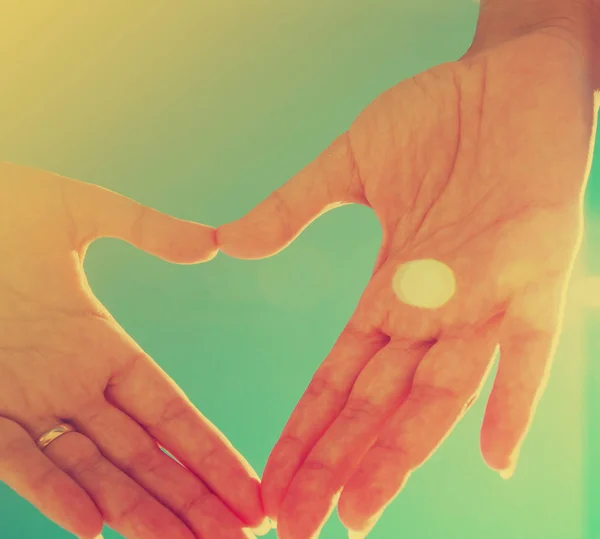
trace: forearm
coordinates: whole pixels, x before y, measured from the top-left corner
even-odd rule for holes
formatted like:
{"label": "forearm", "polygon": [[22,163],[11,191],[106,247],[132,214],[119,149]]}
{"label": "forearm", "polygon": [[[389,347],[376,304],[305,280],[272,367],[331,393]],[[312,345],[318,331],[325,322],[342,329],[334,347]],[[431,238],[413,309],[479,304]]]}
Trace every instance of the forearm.
{"label": "forearm", "polygon": [[590,23],[592,50],[593,51],[592,58],[592,64],[594,85],[595,91],[600,91],[600,0],[590,0],[591,19]]}
{"label": "forearm", "polygon": [[560,34],[571,43],[585,59],[596,90],[600,89],[600,0],[482,0],[472,49],[485,48],[534,31],[546,29]]}

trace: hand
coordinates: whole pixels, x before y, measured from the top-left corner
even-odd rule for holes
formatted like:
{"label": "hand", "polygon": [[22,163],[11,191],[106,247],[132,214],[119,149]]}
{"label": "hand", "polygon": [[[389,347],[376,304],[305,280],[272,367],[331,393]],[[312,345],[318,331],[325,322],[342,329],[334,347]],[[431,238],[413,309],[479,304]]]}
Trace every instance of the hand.
{"label": "hand", "polygon": [[[226,254],[244,259],[270,256],[289,244],[309,223],[325,211],[340,204],[355,203],[370,205],[381,222],[383,240],[371,279],[351,319],[309,385],[288,422],[267,463],[261,488],[266,515],[277,521],[280,539],[309,539],[320,528],[337,502],[341,521],[348,529],[366,533],[405,483],[410,473],[427,460],[475,399],[490,368],[495,349],[499,343],[501,359],[481,430],[481,451],[489,467],[510,476],[546,381],[560,328],[564,296],[582,230],[582,198],[590,160],[594,118],[593,93],[585,62],[562,30],[539,30],[467,55],[456,62],[443,64],[398,84],[375,100],[324,153],[240,220],[218,228],[218,245]],[[400,301],[394,291],[394,277],[402,264],[417,259],[437,259],[454,271],[455,294],[446,304],[427,309]]]}
{"label": "hand", "polygon": [[[96,537],[104,521],[129,539],[201,538],[230,539],[254,537],[242,527],[257,527],[264,520],[257,476],[217,429],[197,411],[179,388],[120,327],[90,291],[82,267],[86,248],[94,239],[104,236],[119,238],[170,262],[189,263],[208,260],[216,254],[214,229],[167,216],[107,190],[44,172],[10,164],[0,164],[0,478],[60,526],[81,537]],[[63,421],[70,423],[78,432],[64,434],[40,452],[33,440]],[[183,466],[160,450],[159,444],[176,457]]]}

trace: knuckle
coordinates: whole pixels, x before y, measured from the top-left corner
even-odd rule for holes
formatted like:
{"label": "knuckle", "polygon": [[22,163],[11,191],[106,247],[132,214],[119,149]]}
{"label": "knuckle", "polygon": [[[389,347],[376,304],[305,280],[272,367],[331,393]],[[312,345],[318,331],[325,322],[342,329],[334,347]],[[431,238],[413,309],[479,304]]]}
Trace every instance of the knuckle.
{"label": "knuckle", "polygon": [[51,464],[32,477],[30,483],[30,488],[34,493],[39,494],[45,490],[47,490],[49,485],[51,485],[59,478],[61,473],[59,469]]}
{"label": "knuckle", "polygon": [[303,445],[303,441],[297,436],[293,434],[289,433],[284,433],[280,438],[277,445],[282,446],[291,446],[291,447]]}
{"label": "knuckle", "polygon": [[146,496],[141,492],[134,496],[132,500],[122,509],[117,511],[109,510],[105,516],[107,523],[112,527],[118,528],[124,525],[124,524],[133,520],[137,520],[141,517],[148,500]]}
{"label": "knuckle", "polygon": [[334,475],[334,470],[330,464],[324,461],[315,458],[307,459],[303,465],[304,470],[312,475],[316,474],[320,476],[331,477]]}
{"label": "knuckle", "polygon": [[188,418],[193,413],[188,402],[180,396],[177,395],[167,400],[162,410],[155,421],[151,422],[148,426],[151,431],[159,429],[163,425]]}
{"label": "knuckle", "polygon": [[383,411],[380,405],[373,402],[367,398],[357,397],[352,397],[347,402],[339,416],[346,422],[353,423],[373,422],[381,419],[383,415]]}
{"label": "knuckle", "polygon": [[131,501],[123,509],[116,511],[110,511],[108,515],[105,514],[105,520],[110,527],[117,529],[134,529],[136,537],[150,537],[176,539],[190,539],[194,537],[181,520],[173,513],[159,504],[144,491],[139,491],[133,496]]}
{"label": "knuckle", "polygon": [[273,454],[282,455],[289,455],[290,450],[294,452],[304,447],[304,443],[302,439],[297,436],[293,434],[287,433],[283,433],[276,444],[276,449],[274,448]]}
{"label": "knuckle", "polygon": [[208,467],[213,459],[216,460],[219,454],[219,450],[217,446],[213,445],[206,450],[202,455],[198,457],[198,466],[201,467],[207,466]]}
{"label": "knuckle", "polygon": [[105,459],[93,442],[86,437],[78,433],[70,433],[71,439],[74,444],[77,437],[78,442],[75,450],[65,452],[65,461],[64,465],[66,470],[71,474],[76,476],[88,474],[97,471]]}
{"label": "knuckle", "polygon": [[147,359],[146,355],[142,353],[135,353],[122,363],[119,369],[119,372],[114,375],[109,382],[109,386],[120,386],[132,376],[135,378],[135,371],[141,363]]}
{"label": "knuckle", "polygon": [[374,345],[390,340],[380,332],[371,327],[361,325],[357,319],[353,318],[344,328],[342,332],[342,336],[352,343],[363,343],[367,342]]}
{"label": "knuckle", "polygon": [[412,401],[419,405],[425,405],[433,401],[456,402],[460,400],[459,395],[451,388],[429,383],[421,382],[413,384],[410,397]]}
{"label": "knuckle", "polygon": [[132,216],[132,221],[130,227],[131,237],[138,243],[142,243],[144,239],[144,225],[146,221],[148,216],[147,207],[141,204],[136,206],[137,214]]}
{"label": "knuckle", "polygon": [[272,200],[275,213],[279,217],[280,233],[285,239],[293,235],[293,229],[292,222],[293,212],[286,198],[282,187],[281,187],[272,192]]}
{"label": "knuckle", "polygon": [[190,516],[195,512],[204,512],[206,506],[215,500],[214,494],[209,489],[202,488],[192,496],[184,501],[179,508],[178,513],[185,518],[191,520]]}
{"label": "knuckle", "polygon": [[329,395],[335,397],[345,396],[345,392],[336,386],[334,384],[331,380],[323,376],[316,375],[311,380],[305,391],[304,395],[313,398],[318,398]]}
{"label": "knuckle", "polygon": [[410,464],[411,460],[409,451],[400,443],[397,441],[379,440],[375,442],[373,447],[378,453],[388,455],[390,461],[397,463],[403,462]]}
{"label": "knuckle", "polygon": [[[514,408],[514,404],[523,404],[524,401],[533,400],[538,391],[538,384],[530,380],[519,380],[514,378],[508,381],[499,379],[495,383],[490,398],[490,402],[497,403],[499,409],[498,412],[502,414],[507,414],[510,410]],[[511,402],[513,406],[508,406]]]}
{"label": "knuckle", "polygon": [[34,448],[34,440],[30,438],[19,425],[11,420],[0,418],[0,462],[6,460],[11,460],[15,455],[19,455]]}
{"label": "knuckle", "polygon": [[166,456],[162,452],[155,443],[149,440],[147,443],[143,443],[143,447],[132,453],[123,466],[123,470],[129,474],[133,472],[138,473],[145,473],[143,472],[153,473],[164,465]]}

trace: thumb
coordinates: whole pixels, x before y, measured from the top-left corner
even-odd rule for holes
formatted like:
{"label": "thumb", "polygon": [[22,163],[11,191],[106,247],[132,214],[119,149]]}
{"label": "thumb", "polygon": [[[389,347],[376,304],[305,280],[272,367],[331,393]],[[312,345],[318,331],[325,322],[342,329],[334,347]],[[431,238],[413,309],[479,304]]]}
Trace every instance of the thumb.
{"label": "thumb", "polygon": [[108,237],[120,239],[148,253],[173,263],[188,264],[202,262],[212,259],[218,252],[215,237],[216,230],[212,227],[176,218],[160,212],[102,187],[64,178],[66,179],[65,198],[76,232],[77,247],[84,249],[93,241],[102,237]]}
{"label": "thumb", "polygon": [[366,203],[360,178],[356,170],[348,135],[347,132],[336,139],[324,152],[281,187],[276,190],[247,214],[238,220],[219,227],[217,231],[217,245],[225,253],[236,258],[253,259],[268,257],[285,248],[313,221],[330,209],[349,203]]}

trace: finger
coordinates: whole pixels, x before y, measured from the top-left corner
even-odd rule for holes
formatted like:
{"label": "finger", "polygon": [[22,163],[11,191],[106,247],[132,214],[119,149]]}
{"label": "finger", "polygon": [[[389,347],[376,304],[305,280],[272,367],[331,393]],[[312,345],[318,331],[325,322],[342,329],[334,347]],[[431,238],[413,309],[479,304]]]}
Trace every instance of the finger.
{"label": "finger", "polygon": [[278,528],[283,539],[312,537],[315,532],[322,527],[333,507],[337,494],[365,454],[376,439],[377,433],[387,418],[401,403],[408,393],[416,369],[430,345],[421,343],[409,343],[393,339],[371,359],[360,374],[347,400],[338,416],[316,444],[294,476],[281,507],[278,520]]}
{"label": "finger", "polygon": [[[75,480],[89,495],[94,501],[108,525],[126,537],[132,539],[159,539],[165,537],[181,539],[193,539],[193,533],[172,513],[135,482],[109,462],[90,439],[78,432],[70,432],[59,437],[44,449],[45,455]],[[47,427],[38,432],[44,432],[60,421],[49,422]]]}
{"label": "finger", "polygon": [[487,405],[481,432],[481,450],[486,463],[493,469],[499,471],[502,477],[508,478],[514,473],[520,449],[546,386],[561,329],[565,287],[564,282],[560,281],[552,285],[541,285],[530,288],[515,300],[509,309],[500,340],[500,358],[499,367]]}
{"label": "finger", "polygon": [[183,392],[153,360],[142,351],[134,341],[123,335],[123,348],[116,353],[132,358],[124,370],[111,379],[106,392],[107,398],[137,422],[159,443],[187,468],[201,479],[240,519],[245,526],[252,528],[260,527],[265,520],[259,493],[259,480],[257,475],[243,458],[217,428],[195,408]]}
{"label": "finger", "polygon": [[371,524],[370,519],[382,511],[403,486],[410,472],[422,464],[442,442],[463,414],[466,406],[480,388],[491,365],[497,338],[497,323],[493,320],[488,326],[472,333],[465,332],[459,337],[443,336],[430,350],[417,369],[409,395],[385,426],[342,491],[338,508],[340,518],[347,528],[360,531]]}
{"label": "finger", "polygon": [[199,537],[219,539],[244,539],[248,536],[242,530],[243,524],[204,484],[200,479],[161,450],[157,443],[139,425],[123,412],[102,399],[78,413],[74,421],[79,431],[93,440],[103,455],[176,515]]}
{"label": "finger", "polygon": [[102,532],[103,518],[94,503],[85,491],[70,477],[41,452],[28,432],[17,423],[4,417],[0,417],[0,480],[4,482],[18,494],[30,502],[47,517],[70,532],[82,538],[93,538]]}
{"label": "finger", "polygon": [[217,234],[219,248],[228,255],[239,258],[252,259],[267,257],[279,252],[295,239],[309,224],[323,213],[342,204],[353,203],[366,203],[361,182],[355,165],[348,133],[338,138],[310,164],[303,169],[241,219],[219,227]]}
{"label": "finger", "polygon": [[359,330],[351,321],[342,332],[326,359],[316,372],[293,412],[270,455],[263,474],[262,497],[266,514],[276,521],[282,500],[295,473],[317,441],[340,413],[355,381],[364,366],[386,343],[388,338],[380,333],[369,333]]}
{"label": "finger", "polygon": [[102,237],[110,237],[123,240],[146,252],[171,262],[184,264],[207,261],[214,257],[218,251],[215,238],[217,230],[208,226],[175,218],[143,205],[131,199],[99,186],[63,178],[62,186],[64,195],[65,209],[74,225],[77,247],[83,249],[93,240]]}

